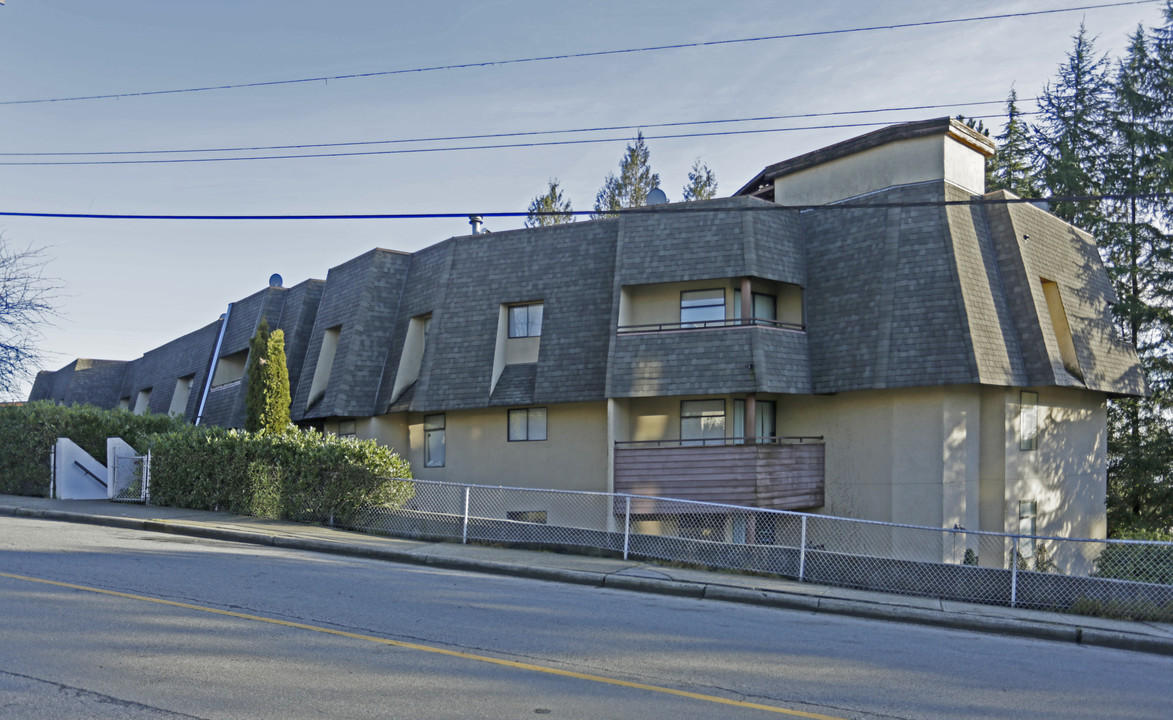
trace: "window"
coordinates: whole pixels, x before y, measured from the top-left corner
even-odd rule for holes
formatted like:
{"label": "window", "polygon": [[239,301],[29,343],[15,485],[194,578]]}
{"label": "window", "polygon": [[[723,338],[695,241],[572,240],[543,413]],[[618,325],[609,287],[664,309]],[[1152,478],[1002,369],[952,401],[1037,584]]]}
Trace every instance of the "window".
{"label": "window", "polygon": [[352,419],[350,420],[339,420],[337,435],[340,437],[349,438],[357,438],[356,425],[356,421]]}
{"label": "window", "polygon": [[168,411],[170,415],[176,415],[181,416],[185,414],[189,398],[191,387],[194,379],[194,375],[188,375],[177,379],[170,406]]}
{"label": "window", "polygon": [[682,538],[713,541],[725,541],[726,515],[713,513],[709,514],[686,513],[679,516],[678,527],[678,535]]}
{"label": "window", "polygon": [[1020,424],[1020,450],[1025,451],[1037,450],[1038,444],[1038,427],[1039,423],[1038,410],[1038,396],[1037,392],[1021,391],[1020,396],[1019,418]]}
{"label": "window", "polygon": [[682,327],[690,328],[707,327],[711,323],[719,326],[724,324],[725,316],[725,289],[717,289],[687,291],[681,292],[680,309],[680,320]]}
{"label": "window", "polygon": [[725,436],[725,400],[695,400],[681,402],[681,422],[680,427],[681,445],[696,445],[723,444]]}
{"label": "window", "polygon": [[150,414],[150,407],[149,405],[152,388],[146,388],[138,392],[133,411],[135,415]]}
{"label": "window", "polygon": [[1052,324],[1055,339],[1060,351],[1061,359],[1066,370],[1075,377],[1083,380],[1084,376],[1079,364],[1068,320],[1057,283],[1046,279],[1041,279],[1041,283]]}
{"label": "window", "polygon": [[543,303],[538,303],[509,306],[509,322],[508,338],[540,337],[543,317]]}
{"label": "window", "polygon": [[340,337],[341,326],[335,326],[324,331],[320,347],[318,359],[312,379],[306,407],[308,408],[323,398],[326,393]]}
{"label": "window", "polygon": [[[776,437],[775,402],[758,400],[755,404],[755,429],[754,436],[760,443],[765,438],[771,438]],[[737,398],[734,402],[734,438],[743,438],[747,436],[745,429],[745,401]],[[740,445],[744,440],[738,441]]]}
{"label": "window", "polygon": [[542,510],[540,511],[507,511],[506,515],[508,520],[527,523],[540,524],[547,524],[547,511]]}
{"label": "window", "polygon": [[410,385],[418,380],[431,323],[431,313],[410,318],[392,391],[392,401],[396,401]]}
{"label": "window", "polygon": [[248,350],[243,350],[238,352],[222,356],[218,359],[212,382],[212,387],[217,387],[239,381],[243,376],[248,356]]}
{"label": "window", "polygon": [[[752,292],[752,319],[757,320],[765,320],[772,324],[778,320],[778,304],[776,295]],[[741,290],[734,290],[734,305],[739,316],[741,313]]]}
{"label": "window", "polygon": [[509,442],[520,441],[543,441],[547,439],[547,412],[546,407],[508,410],[508,438]]}
{"label": "window", "polygon": [[425,467],[445,467],[445,414],[434,414],[424,416],[425,452]]}
{"label": "window", "polygon": [[[1037,501],[1020,501],[1018,515],[1018,535],[1032,536],[1037,534]],[[1018,549],[1019,555],[1025,559],[1033,558],[1035,554],[1035,539],[1032,537],[1020,539]]]}

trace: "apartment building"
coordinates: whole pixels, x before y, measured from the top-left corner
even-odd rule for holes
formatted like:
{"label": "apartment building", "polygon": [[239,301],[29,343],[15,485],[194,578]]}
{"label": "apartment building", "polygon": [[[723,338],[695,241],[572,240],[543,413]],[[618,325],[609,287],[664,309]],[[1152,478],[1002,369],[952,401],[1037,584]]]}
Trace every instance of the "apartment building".
{"label": "apartment building", "polygon": [[[272,286],[230,305],[222,318],[127,363],[81,360],[38,377],[30,398],[181,414],[191,421],[240,426],[248,340],[262,318],[286,333],[295,423],[392,445],[410,460],[417,478],[499,485],[621,492],[831,514],[909,524],[1090,537],[1105,536],[1106,400],[1146,392],[1136,354],[1112,326],[1113,292],[1090,235],[1005,192],[985,193],[983,167],[993,143],[959,122],[944,118],[889,127],[767,167],[731,198],[654,206],[613,219],[450,238],[413,254],[376,249],[330,270],[325,280]],[[686,519],[705,532],[745,537],[719,513]],[[636,507],[647,522],[657,522],[655,502]]]}

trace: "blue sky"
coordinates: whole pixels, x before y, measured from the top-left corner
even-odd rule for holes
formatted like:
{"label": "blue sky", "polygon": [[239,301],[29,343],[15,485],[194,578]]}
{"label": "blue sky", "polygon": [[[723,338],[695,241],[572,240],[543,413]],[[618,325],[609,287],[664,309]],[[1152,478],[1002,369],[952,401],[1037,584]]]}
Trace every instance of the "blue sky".
{"label": "blue sky", "polygon": [[[1137,24],[1159,25],[1162,5],[1146,4],[998,20],[233,90],[70,102],[0,105],[0,153],[127,151],[365,141],[679,122],[1002,100],[1013,83],[1022,97],[1033,97],[1052,76],[1083,19],[1102,50],[1117,57]],[[0,102],[293,79],[1044,10],[1094,4],[1085,0],[812,2],[787,0],[565,3],[485,1],[434,4],[343,0],[207,0],[198,3],[149,0],[10,0],[0,8]],[[48,274],[64,282],[60,321],[44,333],[49,370],[80,357],[128,359],[214,320],[229,302],[261,289],[275,271],[293,285],[374,247],[411,251],[469,231],[464,219],[373,221],[236,222],[0,218],[0,231],[11,245],[49,248]],[[143,165],[0,166],[0,211],[153,214],[463,213],[523,211],[551,177],[559,178],[576,210],[589,210],[606,173],[613,171],[633,130],[573,135],[614,140],[595,144],[336,158]],[[954,114],[999,114],[999,105],[646,131],[653,164],[670,199],[678,200],[690,166],[699,157],[717,173],[721,195],[731,194],[766,165],[868,131],[854,128],[666,139],[656,135],[729,129],[775,129],[852,122],[890,123]],[[494,219],[489,229],[519,228],[521,219]],[[440,147],[449,142],[395,147]]]}

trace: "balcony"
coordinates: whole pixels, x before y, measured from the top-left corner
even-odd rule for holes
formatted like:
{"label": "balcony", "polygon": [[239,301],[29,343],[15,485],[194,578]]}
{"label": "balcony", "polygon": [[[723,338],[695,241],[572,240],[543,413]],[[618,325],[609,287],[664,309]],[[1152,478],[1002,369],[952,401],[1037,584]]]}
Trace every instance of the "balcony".
{"label": "balcony", "polygon": [[[783,510],[810,509],[824,505],[824,445],[822,437],[769,437],[748,442],[743,438],[732,438],[716,441],[692,441],[670,440],[643,442],[617,442],[615,446],[614,483],[616,493],[673,498]],[[632,504],[632,512],[646,514],[661,512],[655,500],[636,500]]]}
{"label": "balcony", "polygon": [[754,326],[801,332],[805,332],[805,326],[798,323],[785,322],[760,318],[747,319],[734,318],[688,322],[672,322],[631,325],[622,325],[617,327],[618,334],[683,331],[721,328]]}

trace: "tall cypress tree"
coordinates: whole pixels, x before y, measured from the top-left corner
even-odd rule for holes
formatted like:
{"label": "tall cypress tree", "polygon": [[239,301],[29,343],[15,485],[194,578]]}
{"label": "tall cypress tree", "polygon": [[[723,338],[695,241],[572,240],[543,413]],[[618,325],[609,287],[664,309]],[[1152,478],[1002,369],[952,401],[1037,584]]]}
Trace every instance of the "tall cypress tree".
{"label": "tall cypress tree", "polygon": [[268,361],[267,366],[264,409],[262,415],[262,423],[265,430],[273,434],[285,433],[290,427],[290,407],[291,403],[289,379],[283,330],[277,329],[271,333],[268,342],[267,355]]}
{"label": "tall cypress tree", "polygon": [[262,319],[250,343],[249,353],[250,359],[246,392],[246,412],[245,429],[250,432],[285,433],[290,425],[290,397],[288,372],[284,347],[284,332],[279,329],[270,333],[266,319]]}
{"label": "tall cypress tree", "polygon": [[268,353],[268,345],[270,334],[267,320],[262,319],[249,344],[249,362],[246,392],[246,409],[245,430],[249,432],[258,432],[263,426],[263,416],[265,405],[265,391],[269,364]]}
{"label": "tall cypress tree", "polygon": [[[1065,62],[1060,66],[1054,83],[1046,85],[1040,98],[1041,120],[1034,128],[1037,176],[1043,187],[1051,196],[1076,197],[1099,194],[1103,188],[1105,155],[1110,133],[1108,121],[1111,86],[1107,59],[1095,50],[1093,39],[1088,36],[1082,23]],[[1052,202],[1051,212],[1068,221],[1093,232],[1099,231],[1103,216],[1099,202],[1094,199]]]}

